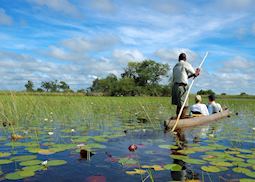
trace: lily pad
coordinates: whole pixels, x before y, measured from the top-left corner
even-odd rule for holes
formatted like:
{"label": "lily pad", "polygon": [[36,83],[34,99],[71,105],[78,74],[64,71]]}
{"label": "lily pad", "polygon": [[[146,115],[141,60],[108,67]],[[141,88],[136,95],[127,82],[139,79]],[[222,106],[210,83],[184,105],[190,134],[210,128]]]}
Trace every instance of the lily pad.
{"label": "lily pad", "polygon": [[49,155],[57,153],[55,152],[53,148],[53,150],[51,149],[40,149],[38,152],[38,154],[45,155]]}
{"label": "lily pad", "polygon": [[160,171],[165,169],[163,168],[159,165],[142,165],[141,168],[154,169],[156,171]]}
{"label": "lily pad", "polygon": [[5,159],[1,159],[3,160],[0,160],[0,165],[4,164],[8,164],[13,162],[13,161]]}
{"label": "lily pad", "polygon": [[237,157],[250,159],[255,158],[255,155],[249,154],[239,154],[235,156],[237,156]]}
{"label": "lily pad", "polygon": [[170,170],[173,171],[181,171],[182,170],[182,166],[181,166],[177,164],[166,164],[168,165],[164,165],[164,169]]}
{"label": "lily pad", "polygon": [[22,170],[32,171],[36,172],[37,171],[44,170],[48,169],[44,166],[42,165],[33,165],[35,166],[31,166],[23,167]]}
{"label": "lily pad", "polygon": [[26,178],[34,176],[36,174],[32,171],[28,171],[26,170],[24,171],[17,171],[13,173],[9,173],[5,175],[5,179],[10,180],[17,180]]}
{"label": "lily pad", "polygon": [[243,178],[242,179],[241,177],[240,182],[255,182],[255,179]]}
{"label": "lily pad", "polygon": [[17,162],[21,162],[35,159],[38,157],[35,155],[24,155],[22,156],[16,156],[11,158],[10,160],[17,161]]}
{"label": "lily pad", "polygon": [[42,161],[40,160],[31,160],[29,161],[25,161],[20,163],[21,166],[32,166],[37,165],[42,163]]}
{"label": "lily pad", "polygon": [[248,159],[247,162],[255,165],[255,159]]}
{"label": "lily pad", "polygon": [[250,177],[255,178],[255,172],[250,170],[247,170],[247,172],[246,170],[244,174]]}
{"label": "lily pad", "polygon": [[223,162],[217,161],[213,161],[209,163],[216,166],[229,167],[233,166],[233,164],[229,162],[227,162],[221,161]]}
{"label": "lily pad", "polygon": [[221,170],[221,169],[215,166],[203,166],[200,168],[204,171],[214,173],[222,171]]}
{"label": "lily pad", "polygon": [[129,166],[138,165],[138,161],[134,159],[126,157],[125,158],[121,158],[119,161],[119,163],[120,163],[124,166]]}
{"label": "lily pad", "polygon": [[147,172],[144,170],[138,169],[134,169],[134,171],[126,171],[127,174],[131,175],[140,174],[138,175],[144,174]]}
{"label": "lily pad", "polygon": [[93,148],[91,149],[96,148],[101,149],[106,148],[106,146],[101,144],[95,143],[92,143],[88,144],[84,147],[87,148],[91,148],[89,149]]}
{"label": "lily pad", "polygon": [[166,149],[178,149],[180,147],[173,145],[160,145],[157,147],[161,148]]}
{"label": "lily pad", "polygon": [[0,158],[5,157],[9,157],[11,154],[12,153],[6,152],[0,152]]}
{"label": "lily pad", "polygon": [[225,153],[230,154],[240,154],[240,152],[238,151],[225,151]]}
{"label": "lily pad", "polygon": [[91,140],[92,139],[98,142],[106,142],[109,140],[107,139],[103,136],[91,136]]}
{"label": "lily pad", "polygon": [[183,161],[190,164],[201,164],[199,165],[204,164],[207,163],[203,160],[198,159],[194,159],[188,158],[190,159],[184,159]]}
{"label": "lily pad", "polygon": [[50,160],[49,162],[48,160],[47,166],[58,166],[63,165],[67,163],[65,160]]}
{"label": "lily pad", "polygon": [[245,172],[249,171],[249,169],[240,167],[236,167],[238,168],[233,168],[232,170],[237,173],[247,173]]}

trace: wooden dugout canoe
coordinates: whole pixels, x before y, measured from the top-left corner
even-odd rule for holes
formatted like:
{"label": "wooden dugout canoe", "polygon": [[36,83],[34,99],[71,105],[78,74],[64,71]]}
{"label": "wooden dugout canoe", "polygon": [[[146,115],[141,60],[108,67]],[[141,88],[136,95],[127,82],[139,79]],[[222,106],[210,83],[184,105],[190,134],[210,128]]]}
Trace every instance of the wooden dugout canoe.
{"label": "wooden dugout canoe", "polygon": [[[227,109],[228,110],[224,110],[221,112],[217,113],[207,116],[203,116],[195,117],[184,119],[180,119],[178,123],[176,128],[185,128],[197,126],[210,123],[218,120],[225,117],[230,116],[231,112]],[[171,129],[174,125],[176,121],[176,119],[171,119],[164,121],[164,125],[166,129]]]}

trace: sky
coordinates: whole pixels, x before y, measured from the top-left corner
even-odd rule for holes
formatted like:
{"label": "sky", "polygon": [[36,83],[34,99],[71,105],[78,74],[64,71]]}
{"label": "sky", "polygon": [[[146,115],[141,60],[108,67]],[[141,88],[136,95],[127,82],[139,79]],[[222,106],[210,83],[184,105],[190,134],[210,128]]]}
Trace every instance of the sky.
{"label": "sky", "polygon": [[192,91],[211,89],[217,93],[237,94],[244,92],[255,95],[255,11],[254,0],[195,0],[191,1],[183,0],[11,0],[0,0],[0,90],[25,90],[24,84],[29,80],[33,81],[38,88],[42,81],[61,80],[65,81],[75,90],[89,87],[95,78],[103,78],[111,72],[119,76],[129,61],[142,61],[146,59],[151,59],[161,63],[168,63],[171,69],[176,64],[179,53],[185,52],[194,68],[199,66],[207,50],[209,54],[202,68],[201,75],[196,79]]}

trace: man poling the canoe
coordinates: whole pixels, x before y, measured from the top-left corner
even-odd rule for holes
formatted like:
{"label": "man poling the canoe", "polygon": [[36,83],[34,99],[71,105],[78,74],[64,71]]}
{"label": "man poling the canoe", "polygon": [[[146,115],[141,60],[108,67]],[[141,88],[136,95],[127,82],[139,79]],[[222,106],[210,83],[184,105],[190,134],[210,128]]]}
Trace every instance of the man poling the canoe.
{"label": "man poling the canoe", "polygon": [[[173,132],[175,129],[180,119],[184,119],[186,117],[186,113],[188,109],[188,97],[193,84],[196,77],[200,74],[200,70],[208,54],[208,52],[207,51],[202,61],[197,69],[195,71],[193,68],[187,61],[186,54],[182,52],[179,56],[179,62],[174,66],[173,71],[173,77],[172,98],[172,104],[177,106],[176,112],[177,118],[176,122],[171,131]],[[191,83],[189,87],[188,85],[188,78],[193,78],[192,82]]]}

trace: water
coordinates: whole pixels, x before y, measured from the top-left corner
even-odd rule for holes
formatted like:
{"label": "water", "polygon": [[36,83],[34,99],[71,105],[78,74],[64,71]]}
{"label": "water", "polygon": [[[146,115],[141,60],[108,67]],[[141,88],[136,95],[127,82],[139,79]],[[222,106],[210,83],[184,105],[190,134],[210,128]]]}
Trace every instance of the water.
{"label": "water", "polygon": [[[92,108],[86,108],[86,113],[79,119],[71,115],[64,121],[58,118],[66,112],[48,114],[46,118],[42,118],[38,121],[27,120],[21,117],[23,121],[15,125],[15,133],[26,137],[15,142],[9,139],[13,131],[12,127],[1,127],[0,152],[10,152],[9,156],[0,158],[1,159],[10,159],[11,163],[0,165],[1,176],[0,181],[7,181],[6,174],[22,170],[21,162],[13,160],[12,157],[16,156],[35,155],[37,160],[45,161],[58,160],[64,160],[67,164],[56,166],[49,166],[43,170],[37,170],[35,174],[17,181],[71,181],[148,181],[170,181],[200,180],[205,181],[238,181],[245,178],[250,179],[255,179],[255,141],[254,100],[221,100],[222,105],[228,106],[235,113],[229,118],[225,118],[212,124],[180,131],[175,135],[164,131],[162,124],[163,118],[167,118],[168,113],[174,113],[174,109],[169,107],[165,98],[140,98],[136,101],[129,101],[128,106],[126,100],[106,98],[106,102],[94,102]],[[93,154],[89,159],[81,158],[80,149],[90,150]],[[208,172],[202,167],[215,166],[218,171]],[[132,144],[136,144],[138,148],[134,153],[127,149]],[[174,168],[168,169],[167,164],[176,164],[178,170]],[[139,123],[138,117],[146,118],[145,123]],[[60,105],[56,104],[54,112],[59,112]],[[126,174],[136,170],[142,174]],[[246,168],[244,172],[236,172],[241,168]],[[58,102],[63,104],[67,97]],[[38,112],[30,117],[39,116]],[[143,108],[139,104],[145,107],[145,112],[142,112]],[[76,98],[71,104],[77,103]],[[85,145],[80,148],[76,145]],[[51,108],[45,113],[50,113]],[[49,132],[53,132],[52,136]]]}

